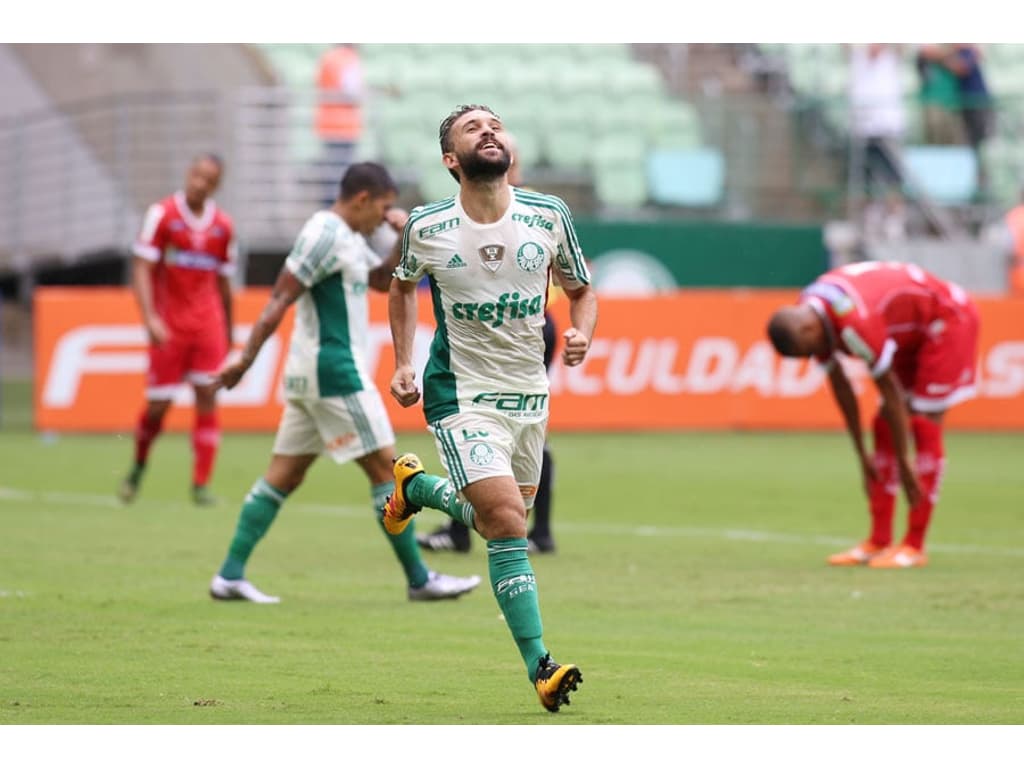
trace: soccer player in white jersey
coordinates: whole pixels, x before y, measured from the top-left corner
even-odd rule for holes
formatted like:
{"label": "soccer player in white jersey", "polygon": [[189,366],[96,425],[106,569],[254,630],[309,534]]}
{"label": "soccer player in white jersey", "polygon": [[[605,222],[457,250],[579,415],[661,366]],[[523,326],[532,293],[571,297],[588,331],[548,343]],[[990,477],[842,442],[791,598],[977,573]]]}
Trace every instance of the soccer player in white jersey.
{"label": "soccer player in white jersey", "polygon": [[[280,272],[267,303],[252,330],[238,361],[219,372],[217,384],[232,389],[252,364],[265,341],[273,334],[290,306],[297,301],[296,317],[284,376],[285,404],[267,471],[246,496],[224,564],[211,581],[210,594],[216,599],[240,599],[260,603],[279,603],[278,597],[264,594],[245,578],[244,570],[255,545],[267,532],[285,498],[300,485],[308,469],[322,452],[340,464],[354,459],[370,480],[373,509],[382,524],[384,502],[393,489],[394,435],[386,410],[366,364],[369,317],[368,288],[386,292],[399,256],[399,238],[384,261],[373,251],[365,239],[386,221],[396,232],[401,231],[409,215],[392,207],[397,195],[396,185],[385,168],[375,163],[351,164],[341,180],[339,196],[331,208],[317,212],[306,222]],[[408,531],[400,536],[387,536],[404,571],[410,600],[432,600],[458,597],[479,585],[479,576],[460,578],[431,572],[421,558],[414,533]]]}
{"label": "soccer player in white jersey", "polygon": [[577,665],[554,663],[544,643],[536,582],[528,555],[527,510],[533,505],[540,474],[548,417],[548,380],[544,363],[544,310],[551,271],[569,299],[571,326],[564,333],[563,363],[578,366],[587,354],[597,318],[597,302],[568,209],[559,198],[511,187],[507,178],[511,158],[501,119],[486,106],[462,105],[442,122],[440,129],[441,160],[460,185],[457,195],[414,210],[404,230],[401,256],[389,294],[389,313],[397,365],[389,388],[401,406],[410,407],[421,399],[412,357],[417,317],[416,283],[428,276],[437,326],[423,378],[424,415],[449,478],[428,475],[415,454],[401,455],[395,463],[395,489],[385,506],[384,524],[389,533],[400,535],[421,506],[439,509],[477,531],[486,540],[492,589],[544,708],[556,712],[583,679]]}

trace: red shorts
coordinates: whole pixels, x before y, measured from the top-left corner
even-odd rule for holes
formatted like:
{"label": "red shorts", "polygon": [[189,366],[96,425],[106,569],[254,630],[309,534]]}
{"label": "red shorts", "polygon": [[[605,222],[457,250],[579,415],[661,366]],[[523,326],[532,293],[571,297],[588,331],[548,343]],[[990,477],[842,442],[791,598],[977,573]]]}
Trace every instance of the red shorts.
{"label": "red shorts", "polygon": [[227,342],[222,325],[216,328],[186,335],[172,331],[169,339],[158,347],[151,345],[149,349],[149,366],[146,391],[147,399],[152,400],[173,399],[179,385],[187,381],[199,385],[210,384],[225,362],[228,352]]}
{"label": "red shorts", "polygon": [[932,322],[925,340],[918,349],[903,355],[897,352],[893,365],[893,369],[909,396],[912,410],[924,412],[941,412],[974,396],[976,392],[975,384],[979,328],[979,316],[976,306],[969,301]]}

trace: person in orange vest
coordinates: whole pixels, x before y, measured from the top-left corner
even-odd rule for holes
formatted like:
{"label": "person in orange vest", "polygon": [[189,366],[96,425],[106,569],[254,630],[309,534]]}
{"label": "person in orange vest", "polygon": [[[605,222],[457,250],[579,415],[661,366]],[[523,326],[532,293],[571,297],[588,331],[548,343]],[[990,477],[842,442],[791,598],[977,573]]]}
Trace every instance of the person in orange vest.
{"label": "person in orange vest", "polygon": [[325,200],[329,205],[335,196],[336,180],[353,161],[356,147],[362,133],[362,102],[364,95],[364,82],[362,62],[356,46],[351,44],[339,44],[326,51],[319,61],[316,85],[318,89],[317,110],[315,120],[316,131],[323,144],[326,177],[332,180]]}
{"label": "person in orange vest", "polygon": [[1008,290],[1011,295],[1024,297],[1024,190],[1022,190],[1021,201],[1014,207],[1008,211],[1005,217],[1005,222],[1012,238],[1012,248],[1008,279]]}

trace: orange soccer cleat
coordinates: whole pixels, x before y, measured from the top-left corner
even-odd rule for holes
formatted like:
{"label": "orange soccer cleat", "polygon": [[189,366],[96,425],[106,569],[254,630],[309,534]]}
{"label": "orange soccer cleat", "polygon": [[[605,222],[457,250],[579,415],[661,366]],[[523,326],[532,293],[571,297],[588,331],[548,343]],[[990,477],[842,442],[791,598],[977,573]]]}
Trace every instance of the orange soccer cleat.
{"label": "orange soccer cleat", "polygon": [[881,554],[886,549],[873,543],[869,540],[866,540],[852,548],[829,556],[827,561],[829,565],[838,566],[849,566],[866,565],[875,557]]}
{"label": "orange soccer cleat", "polygon": [[886,569],[921,567],[927,565],[928,557],[923,551],[908,545],[903,545],[887,549],[881,554],[871,559],[868,567],[875,568],[888,568]]}

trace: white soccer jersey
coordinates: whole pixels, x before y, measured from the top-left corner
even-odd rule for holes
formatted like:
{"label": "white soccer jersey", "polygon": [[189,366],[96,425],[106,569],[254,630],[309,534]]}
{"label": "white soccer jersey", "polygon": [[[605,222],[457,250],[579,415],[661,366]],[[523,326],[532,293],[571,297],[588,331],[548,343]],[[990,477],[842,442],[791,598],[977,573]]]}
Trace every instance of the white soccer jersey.
{"label": "white soccer jersey", "polygon": [[466,215],[457,196],[413,210],[403,236],[401,260],[394,274],[397,279],[415,282],[427,274],[431,288],[436,328],[423,381],[424,412],[429,424],[451,414],[475,408],[490,409],[519,420],[538,421],[548,416],[548,380],[543,358],[544,313],[551,272],[567,290],[589,284],[590,277],[567,207],[559,197],[513,188],[512,202],[502,219],[490,224],[477,224]]}
{"label": "white soccer jersey", "polygon": [[368,295],[370,270],[382,263],[360,234],[355,232],[333,211],[325,210],[316,213],[304,225],[286,262],[286,267],[307,289],[297,301],[294,327],[284,377],[285,396],[289,398],[311,398],[340,396],[375,387],[366,363],[369,319]]}

